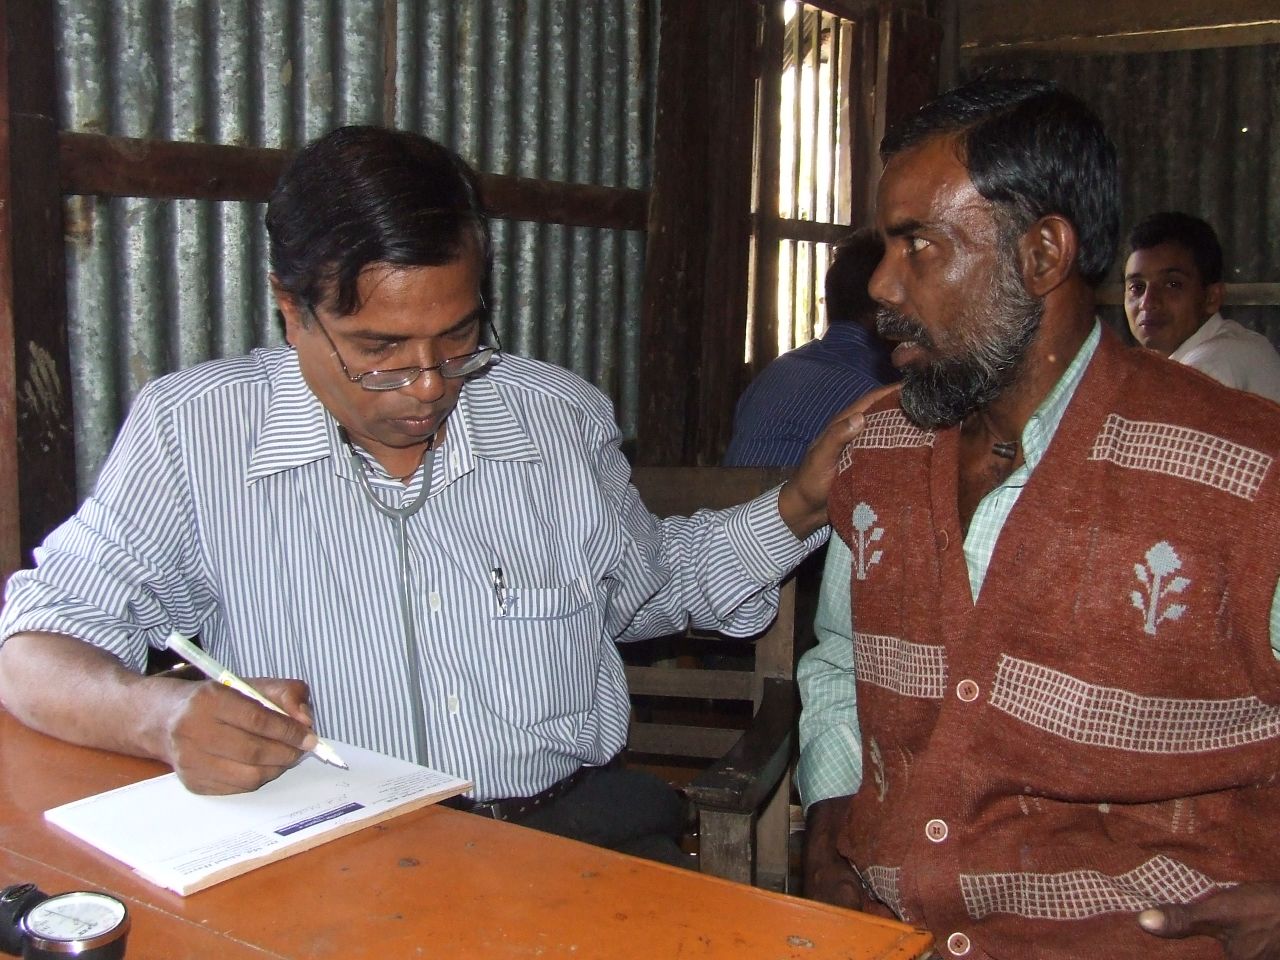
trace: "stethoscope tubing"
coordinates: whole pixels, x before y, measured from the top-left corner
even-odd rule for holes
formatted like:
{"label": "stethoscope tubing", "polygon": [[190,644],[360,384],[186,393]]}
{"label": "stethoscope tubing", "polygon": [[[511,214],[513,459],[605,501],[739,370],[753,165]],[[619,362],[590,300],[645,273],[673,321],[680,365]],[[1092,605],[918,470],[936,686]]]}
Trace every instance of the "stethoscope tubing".
{"label": "stethoscope tubing", "polygon": [[379,513],[395,522],[399,580],[397,591],[405,640],[406,662],[409,674],[409,691],[413,725],[414,750],[418,763],[428,765],[426,710],[422,692],[422,667],[410,597],[407,534],[407,521],[420,511],[431,491],[434,450],[434,444],[426,450],[422,466],[423,477],[420,491],[409,505],[401,507],[392,507],[379,500],[367,478],[365,465],[357,453],[349,445],[351,463],[364,497]]}

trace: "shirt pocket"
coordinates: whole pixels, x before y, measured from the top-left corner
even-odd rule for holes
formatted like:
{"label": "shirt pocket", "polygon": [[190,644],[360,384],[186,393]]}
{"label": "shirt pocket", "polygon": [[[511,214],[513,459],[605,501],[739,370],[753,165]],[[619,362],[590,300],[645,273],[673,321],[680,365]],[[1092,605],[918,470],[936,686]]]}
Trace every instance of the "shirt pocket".
{"label": "shirt pocket", "polygon": [[598,604],[578,580],[561,586],[529,588],[510,586],[505,614],[495,611],[490,621],[498,664],[503,680],[495,694],[503,701],[494,707],[521,725],[560,724],[575,720],[581,721],[594,702],[603,632]]}

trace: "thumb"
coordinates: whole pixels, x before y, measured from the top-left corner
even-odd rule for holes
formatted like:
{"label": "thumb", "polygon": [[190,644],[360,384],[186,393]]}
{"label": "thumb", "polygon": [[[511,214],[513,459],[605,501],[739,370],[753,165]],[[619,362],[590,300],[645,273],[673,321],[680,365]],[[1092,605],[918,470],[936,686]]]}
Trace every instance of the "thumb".
{"label": "thumb", "polygon": [[845,414],[832,423],[829,436],[824,436],[824,440],[841,450],[861,433],[865,426],[865,416],[859,412]]}
{"label": "thumb", "polygon": [[1182,938],[1191,934],[1194,923],[1191,906],[1176,904],[1166,904],[1158,907],[1144,910],[1138,915],[1138,923],[1147,932],[1163,938]]}
{"label": "thumb", "polygon": [[874,389],[865,394],[852,404],[842,410],[830,421],[813,446],[815,448],[832,448],[837,455],[847,444],[861,433],[865,426],[865,411],[883,398],[901,388],[899,384],[892,384]]}

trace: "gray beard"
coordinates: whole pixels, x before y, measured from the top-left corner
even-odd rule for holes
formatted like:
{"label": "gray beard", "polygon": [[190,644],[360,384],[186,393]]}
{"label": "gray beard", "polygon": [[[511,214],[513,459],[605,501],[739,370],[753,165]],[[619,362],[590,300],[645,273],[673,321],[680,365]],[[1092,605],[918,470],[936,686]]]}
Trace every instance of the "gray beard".
{"label": "gray beard", "polygon": [[[1015,267],[1002,256],[993,281],[988,306],[971,305],[960,314],[953,328],[960,352],[919,367],[903,368],[902,406],[909,419],[925,430],[949,427],[998,398],[1018,377],[1028,348],[1036,337],[1043,314],[1043,301],[1026,293]],[[937,352],[931,337],[917,322],[889,308],[881,307],[876,324],[881,335],[915,340],[924,348]]]}

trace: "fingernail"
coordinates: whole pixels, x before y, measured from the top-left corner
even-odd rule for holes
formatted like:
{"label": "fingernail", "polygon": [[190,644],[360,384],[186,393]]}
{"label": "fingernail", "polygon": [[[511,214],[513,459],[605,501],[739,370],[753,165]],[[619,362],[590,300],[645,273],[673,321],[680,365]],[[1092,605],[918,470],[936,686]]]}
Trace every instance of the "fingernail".
{"label": "fingernail", "polygon": [[1138,922],[1141,927],[1148,932],[1157,933],[1162,932],[1164,925],[1164,917],[1163,912],[1157,909],[1146,909],[1141,912],[1138,917]]}
{"label": "fingernail", "polygon": [[303,742],[301,748],[305,751],[311,751],[316,747],[319,741],[317,736],[313,733],[308,733]]}

